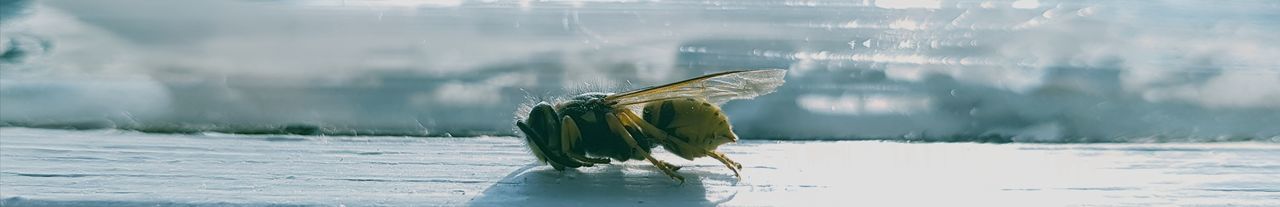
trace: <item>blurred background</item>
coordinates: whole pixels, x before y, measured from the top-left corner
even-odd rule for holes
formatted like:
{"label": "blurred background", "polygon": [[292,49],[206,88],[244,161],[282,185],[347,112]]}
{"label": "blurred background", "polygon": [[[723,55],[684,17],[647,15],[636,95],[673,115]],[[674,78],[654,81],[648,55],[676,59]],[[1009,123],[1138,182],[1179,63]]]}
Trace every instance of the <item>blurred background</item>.
{"label": "blurred background", "polygon": [[231,1],[164,1],[0,0],[0,125],[68,129],[121,129],[173,133],[201,132],[421,136],[514,135],[515,109],[524,104],[593,91],[623,91],[725,70],[780,68],[788,70],[787,82],[777,93],[723,105],[740,136],[750,139],[866,139],[999,142],[1133,142],[1280,141],[1280,35],[1280,1],[1184,1],[916,0],[810,1],[806,0],[686,1],[245,0]]}

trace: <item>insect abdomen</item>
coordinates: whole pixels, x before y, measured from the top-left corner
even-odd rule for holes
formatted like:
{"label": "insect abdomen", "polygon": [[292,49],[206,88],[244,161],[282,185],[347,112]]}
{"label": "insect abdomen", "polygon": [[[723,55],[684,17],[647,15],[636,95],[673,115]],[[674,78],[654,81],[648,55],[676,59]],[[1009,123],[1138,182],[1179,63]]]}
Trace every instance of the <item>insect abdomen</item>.
{"label": "insect abdomen", "polygon": [[705,101],[697,99],[675,99],[649,103],[645,105],[642,119],[675,138],[688,144],[662,143],[665,148],[682,157],[688,159],[704,156],[706,152],[712,150],[725,143],[736,141],[736,136],[732,132],[731,127],[726,118],[718,107]]}

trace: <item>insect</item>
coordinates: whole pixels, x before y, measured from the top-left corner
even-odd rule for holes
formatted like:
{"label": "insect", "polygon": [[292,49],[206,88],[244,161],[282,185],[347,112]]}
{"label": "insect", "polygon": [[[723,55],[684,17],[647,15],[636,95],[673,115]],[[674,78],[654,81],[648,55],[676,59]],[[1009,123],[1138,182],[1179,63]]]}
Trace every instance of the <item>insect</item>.
{"label": "insect", "polygon": [[[716,151],[718,146],[731,142],[736,142],[738,138],[719,106],[727,101],[739,99],[749,99],[772,92],[784,83],[785,69],[721,72],[663,85],[619,93],[585,93],[554,104],[542,102],[530,107],[528,115],[515,123],[524,135],[528,146],[539,161],[547,163],[557,170],[590,166],[610,163],[610,159],[615,161],[646,160],[670,177],[683,183],[685,178],[675,172],[681,167],[651,157],[652,149],[660,146],[679,157],[690,160],[701,157],[710,157],[719,161],[732,170],[737,178],[742,165],[729,159],[722,153]],[[636,115],[639,110],[644,116]]]}

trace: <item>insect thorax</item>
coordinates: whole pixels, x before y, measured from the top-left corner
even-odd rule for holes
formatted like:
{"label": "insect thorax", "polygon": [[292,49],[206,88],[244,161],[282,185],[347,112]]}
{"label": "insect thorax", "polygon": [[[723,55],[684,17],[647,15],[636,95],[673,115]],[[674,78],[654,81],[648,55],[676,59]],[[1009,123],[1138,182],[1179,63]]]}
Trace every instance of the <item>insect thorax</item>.
{"label": "insect thorax", "polygon": [[611,111],[612,111],[612,108],[602,102],[607,95],[602,93],[586,93],[575,96],[570,99],[556,105],[557,111],[564,115],[576,116],[589,113],[598,113],[602,115]]}
{"label": "insect thorax", "polygon": [[[614,112],[614,108],[603,102],[607,94],[601,93],[584,93],[556,105],[557,111],[561,117],[568,116],[574,120],[582,136],[577,144],[588,153],[612,158],[616,160],[626,160],[640,158],[633,153],[631,149],[621,136],[611,130],[606,120],[606,114]],[[638,133],[631,133],[638,144],[647,150],[657,146],[649,138]]]}

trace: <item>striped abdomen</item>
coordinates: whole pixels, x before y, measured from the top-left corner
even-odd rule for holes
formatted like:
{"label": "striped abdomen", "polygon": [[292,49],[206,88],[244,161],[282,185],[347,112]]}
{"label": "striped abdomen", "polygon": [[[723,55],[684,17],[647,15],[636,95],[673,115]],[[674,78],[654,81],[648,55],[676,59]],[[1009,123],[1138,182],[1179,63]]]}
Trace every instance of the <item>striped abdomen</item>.
{"label": "striped abdomen", "polygon": [[707,152],[715,149],[720,145],[731,142],[735,142],[737,139],[726,117],[721,111],[718,106],[699,99],[686,98],[651,102],[644,105],[643,117],[645,121],[686,144],[672,143],[659,143],[668,150],[686,159],[690,159],[705,156]]}

